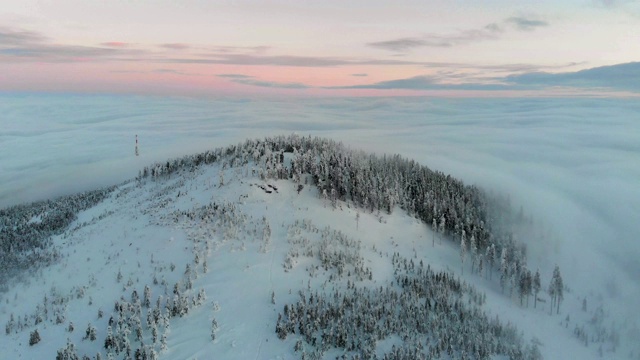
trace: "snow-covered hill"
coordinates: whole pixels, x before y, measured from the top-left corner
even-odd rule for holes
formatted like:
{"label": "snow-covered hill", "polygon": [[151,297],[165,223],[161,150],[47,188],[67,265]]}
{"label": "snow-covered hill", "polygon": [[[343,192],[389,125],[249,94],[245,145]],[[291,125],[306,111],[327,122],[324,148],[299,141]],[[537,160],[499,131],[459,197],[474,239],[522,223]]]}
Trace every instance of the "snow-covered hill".
{"label": "snow-covered hill", "polygon": [[[563,359],[572,358],[633,358],[632,337],[638,326],[631,318],[627,324],[614,324],[596,297],[572,289],[568,278],[559,313],[550,315],[550,300],[546,293],[552,269],[540,269],[544,279],[535,309],[533,296],[517,297],[517,286],[500,285],[500,258],[490,267],[483,251],[476,259],[488,264],[481,269],[468,258],[463,264],[455,231],[434,231],[415,212],[405,211],[400,199],[390,201],[392,212],[359,206],[360,201],[319,190],[326,184],[296,165],[304,155],[296,149],[258,151],[260,142],[247,142],[255,151],[239,146],[217,151],[212,159],[193,157],[194,162],[178,161],[145,168],[140,177],[110,189],[103,201],[77,213],[77,217],[45,246],[57,259],[52,265],[38,267],[23,281],[10,280],[8,290],[2,294],[0,321],[7,331],[0,337],[1,359],[44,359],[75,354],[89,358],[244,359],[334,358],[365,358],[374,354],[380,358],[454,358],[495,357]],[[48,215],[45,211],[28,219],[29,223],[38,223]],[[307,160],[313,163],[322,161],[322,153]],[[40,340],[30,346],[36,332]],[[382,176],[372,171],[371,178]]]}

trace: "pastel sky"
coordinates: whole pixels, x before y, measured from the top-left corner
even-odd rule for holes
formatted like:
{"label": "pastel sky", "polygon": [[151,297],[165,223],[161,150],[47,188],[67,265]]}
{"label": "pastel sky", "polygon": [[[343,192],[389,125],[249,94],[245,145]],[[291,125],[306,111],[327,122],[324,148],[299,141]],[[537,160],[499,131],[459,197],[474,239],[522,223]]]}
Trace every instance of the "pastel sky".
{"label": "pastel sky", "polygon": [[640,89],[640,0],[483,0],[325,0],[321,1],[291,0],[4,0],[0,9],[0,91],[197,95],[376,96],[418,95],[464,96],[637,96]]}

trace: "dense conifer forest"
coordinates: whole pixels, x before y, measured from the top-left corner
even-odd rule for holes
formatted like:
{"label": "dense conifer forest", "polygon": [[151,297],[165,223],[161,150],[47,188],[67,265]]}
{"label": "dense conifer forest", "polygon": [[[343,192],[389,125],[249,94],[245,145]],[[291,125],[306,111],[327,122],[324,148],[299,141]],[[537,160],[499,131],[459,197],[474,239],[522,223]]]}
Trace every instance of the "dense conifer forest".
{"label": "dense conifer forest", "polygon": [[35,270],[34,267],[46,266],[56,261],[58,255],[55,249],[51,248],[50,237],[63,232],[76,218],[77,213],[98,203],[108,196],[114,188],[108,188],[61,197],[56,199],[15,206],[0,210],[0,293],[6,290],[10,279],[21,274],[25,269]]}

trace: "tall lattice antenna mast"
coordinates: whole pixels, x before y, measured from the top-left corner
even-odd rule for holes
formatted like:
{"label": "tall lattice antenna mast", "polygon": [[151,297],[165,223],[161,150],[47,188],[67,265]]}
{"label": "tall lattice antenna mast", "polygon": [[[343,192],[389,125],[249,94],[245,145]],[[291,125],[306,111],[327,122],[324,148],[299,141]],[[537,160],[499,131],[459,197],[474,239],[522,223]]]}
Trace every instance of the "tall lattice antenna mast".
{"label": "tall lattice antenna mast", "polygon": [[139,156],[138,141],[138,137],[136,133],[135,138],[135,155],[138,156]]}

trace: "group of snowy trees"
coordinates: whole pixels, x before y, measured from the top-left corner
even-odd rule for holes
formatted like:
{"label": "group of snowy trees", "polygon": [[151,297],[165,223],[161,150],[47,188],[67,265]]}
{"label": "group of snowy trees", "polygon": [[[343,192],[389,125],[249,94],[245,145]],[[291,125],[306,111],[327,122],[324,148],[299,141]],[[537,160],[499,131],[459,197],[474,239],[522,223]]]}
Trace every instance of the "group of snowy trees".
{"label": "group of snowy trees", "polygon": [[[139,179],[166,177],[177,171],[189,171],[198,166],[215,162],[222,162],[227,166],[247,166],[251,163],[255,165],[252,171],[257,171],[266,178],[292,179],[299,182],[310,179],[319,189],[319,194],[326,193],[329,200],[341,200],[355,204],[371,212],[385,211],[390,213],[397,205],[428,224],[437,223],[439,231],[458,240],[463,229],[468,237],[475,236],[478,250],[487,248],[493,242],[500,251],[512,241],[507,230],[495,229],[495,220],[507,217],[516,218],[507,202],[501,198],[489,196],[477,187],[464,184],[459,180],[397,155],[380,157],[348,149],[332,140],[291,135],[287,137],[283,136],[261,140],[251,140],[235,145],[156,164],[141,171]],[[292,161],[285,161],[284,153],[292,153]]]}
{"label": "group of snowy trees", "polygon": [[350,238],[343,233],[327,227],[320,229],[313,224],[310,219],[297,220],[287,228],[287,240],[290,245],[283,265],[286,271],[291,270],[299,257],[303,256],[317,259],[319,265],[313,265],[307,269],[313,278],[318,267],[330,272],[330,280],[334,277],[351,277],[359,281],[372,278],[372,271],[365,263],[364,258],[360,255],[361,241]]}
{"label": "group of snowy trees", "polygon": [[114,189],[113,187],[94,191],[80,193],[49,200],[14,206],[4,209],[0,209],[0,292],[6,291],[10,279],[20,274],[27,269],[31,271],[51,264],[59,258],[59,254],[56,250],[51,248],[51,236],[62,233],[75,218],[77,213],[94,205],[103,200]]}
{"label": "group of snowy trees", "polygon": [[450,273],[436,272],[429,267],[394,254],[392,260],[396,280],[392,283],[378,288],[351,286],[326,292],[308,289],[300,292],[299,300],[295,303],[284,305],[283,310],[278,316],[275,330],[278,337],[283,340],[290,335],[299,336],[304,343],[297,342],[295,348],[301,358],[305,358],[307,349],[321,355],[332,348],[342,349],[353,358],[372,358],[378,351],[376,343],[394,335],[402,341],[383,357],[389,359],[412,358],[436,359],[442,357],[488,359],[492,356],[501,355],[514,359],[540,359],[539,353],[535,345],[525,345],[517,330],[511,325],[504,325],[496,318],[490,318],[481,309],[485,297],[472,287],[456,279]]}
{"label": "group of snowy trees", "polygon": [[[114,312],[109,319],[103,344],[108,356],[122,355],[124,359],[149,360],[157,359],[158,353],[167,349],[167,337],[170,331],[170,318],[186,316],[192,308],[202,305],[206,299],[206,295],[203,289],[196,291],[188,285],[196,271],[188,263],[182,280],[173,284],[171,293],[159,295],[153,300],[151,288],[149,284],[145,286],[141,296],[135,288],[131,293],[130,301],[122,297],[114,305]],[[86,331],[86,337],[92,338],[95,331],[90,324]],[[138,344],[134,352],[134,343]]]}
{"label": "group of snowy trees", "polygon": [[[144,169],[140,175],[140,179],[147,177],[164,177],[180,170],[188,170],[203,164],[221,161],[227,166],[254,166],[253,171],[258,171],[263,178],[291,179],[297,182],[310,181],[319,189],[318,193],[335,207],[338,199],[371,212],[392,212],[396,205],[432,226],[435,234],[441,238],[449,238],[461,244],[461,258],[463,265],[468,256],[472,271],[481,274],[485,271],[492,277],[495,266],[500,266],[500,283],[503,290],[508,288],[511,296],[515,293],[521,301],[534,295],[534,306],[540,288],[535,286],[535,277],[526,265],[526,247],[515,242],[511,224],[524,221],[524,214],[513,211],[507,197],[491,196],[475,186],[465,185],[459,180],[397,155],[382,157],[348,149],[332,140],[291,135],[257,140],[248,140],[243,143],[173,160]],[[559,289],[550,295],[557,306],[560,302]],[[284,153],[291,153],[290,161],[285,161]],[[502,254],[499,265],[496,254]]]}
{"label": "group of snowy trees", "polygon": [[[509,295],[511,298],[515,292],[520,301],[520,305],[523,305],[523,300],[526,299],[526,306],[529,307],[529,299],[533,294],[534,300],[534,307],[537,306],[538,295],[542,287],[541,279],[539,269],[533,274],[526,266],[526,259],[521,251],[514,250],[514,247],[503,247],[499,265],[500,277],[500,283],[503,293],[505,288],[509,288]],[[488,266],[487,271],[491,275],[494,266],[496,251],[495,245],[491,244],[486,250],[486,254],[477,251],[477,247],[473,235],[470,240],[470,256],[472,260],[471,271],[483,276],[483,271],[485,260]],[[556,304],[556,312],[559,313],[559,307],[563,297],[563,291],[564,287],[559,268],[556,264],[548,289],[548,293],[551,298],[551,311]],[[468,251],[464,230],[461,237],[460,252],[462,267],[464,270],[464,264]]]}
{"label": "group of snowy trees", "polygon": [[[193,284],[199,273],[207,273],[207,249],[194,246],[194,257],[192,262],[187,263],[180,279],[171,286],[165,282],[164,277],[161,283],[157,281],[140,289],[134,289],[130,274],[128,282],[123,281],[126,277],[121,270],[116,269],[118,274],[113,276],[115,281],[123,285],[123,291],[128,293],[114,303],[113,312],[107,323],[103,309],[98,309],[98,320],[96,324],[87,323],[82,341],[96,342],[96,359],[101,359],[106,352],[106,358],[145,360],[157,359],[159,353],[167,349],[167,337],[169,333],[171,317],[186,316],[194,307],[201,306],[206,300],[204,289],[196,289]],[[29,334],[29,345],[37,346],[41,339],[41,323],[48,322],[73,333],[75,325],[67,321],[67,310],[71,304],[85,296],[86,286],[74,286],[66,291],[61,291],[54,286],[31,314],[24,314],[16,317],[12,314],[5,326],[6,334],[14,334],[33,329]],[[79,356],[77,346],[69,339],[66,345],[58,350],[56,359],[90,359],[87,355]],[[222,214],[235,214],[234,207],[228,204],[219,208]],[[168,268],[175,270],[174,266],[154,264],[153,255],[150,260],[156,271]],[[100,324],[104,325],[105,329],[99,330]],[[238,217],[234,215],[230,217],[237,221]],[[89,306],[93,302],[90,297]],[[86,348],[88,343],[81,347]]]}
{"label": "group of snowy trees", "polygon": [[[346,149],[340,144],[327,139],[291,136],[247,141],[241,144],[218,149],[154,165],[141,171],[140,178],[168,176],[179,170],[188,170],[199,165],[221,161],[232,166],[244,166],[252,162],[259,166],[258,171],[267,178],[287,178],[301,180],[303,174],[309,174],[314,184],[318,186],[321,194],[325,192],[332,202],[337,199],[354,203],[370,211],[382,211],[391,212],[396,205],[405,209],[411,214],[419,217],[430,224],[433,219],[443,222],[443,232],[448,234],[459,233],[463,229],[469,234],[473,232],[478,240],[479,247],[486,246],[490,227],[487,220],[489,210],[486,195],[475,186],[467,186],[458,180],[396,155],[382,158]],[[292,162],[285,163],[284,152],[293,154]]]}
{"label": "group of snowy trees", "polygon": [[562,278],[560,272],[559,268],[557,265],[554,269],[552,278],[548,288],[548,293],[551,298],[551,313],[555,304],[558,306],[556,312],[559,313],[560,302],[564,299],[563,292],[564,287]]}
{"label": "group of snowy trees", "polygon": [[[458,240],[464,230],[467,236],[476,238],[478,251],[486,249],[490,244],[494,244],[500,252],[504,246],[511,246],[512,239],[507,231],[493,227],[496,218],[515,217],[510,208],[502,199],[490,197],[476,186],[465,185],[459,180],[397,155],[380,157],[348,149],[332,140],[291,135],[287,137],[283,136],[261,140],[251,140],[235,145],[156,164],[141,171],[139,179],[166,177],[177,171],[191,171],[194,167],[215,162],[223,162],[225,166],[247,166],[251,163],[255,166],[252,171],[258,171],[264,178],[292,179],[298,181],[310,179],[319,189],[319,194],[325,194],[333,205],[337,199],[353,204],[372,212],[391,212],[397,206],[405,209],[408,213],[421,219],[427,224],[437,223],[439,232]],[[284,153],[292,153],[292,161],[285,161]]]}

